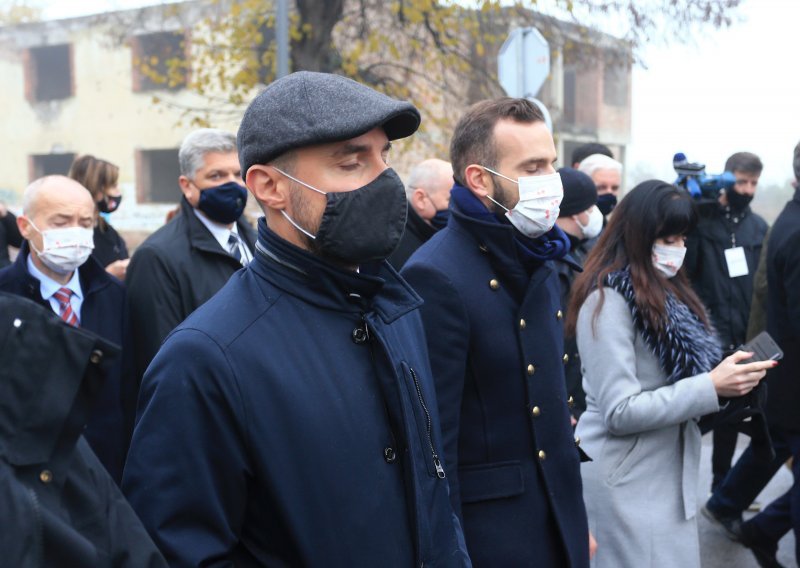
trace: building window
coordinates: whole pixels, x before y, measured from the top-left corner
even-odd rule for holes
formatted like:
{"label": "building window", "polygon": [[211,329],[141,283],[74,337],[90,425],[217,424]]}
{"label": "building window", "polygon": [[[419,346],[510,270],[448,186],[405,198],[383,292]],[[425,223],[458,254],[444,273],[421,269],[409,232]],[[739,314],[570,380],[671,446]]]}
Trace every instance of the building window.
{"label": "building window", "polygon": [[67,175],[76,156],[74,153],[53,153],[49,154],[41,154],[29,156],[30,181],[49,175]]}
{"label": "building window", "polygon": [[622,107],[626,106],[628,102],[628,71],[627,66],[617,62],[606,62],[604,66],[603,85],[603,100],[606,105]]}
{"label": "building window", "polygon": [[26,51],[24,57],[25,81],[25,96],[31,102],[37,102],[68,99],[74,95],[74,90],[72,64],[72,46],[68,44],[30,48]]}
{"label": "building window", "polygon": [[174,203],[180,200],[181,194],[178,182],[180,174],[178,156],[178,149],[156,149],[154,150],[138,150],[136,156],[137,184],[137,198],[140,203]]}
{"label": "building window", "polygon": [[161,89],[178,90],[186,86],[188,77],[188,71],[185,42],[187,37],[181,32],[159,32],[132,37],[131,42],[133,61],[132,75],[134,92],[143,92]]}

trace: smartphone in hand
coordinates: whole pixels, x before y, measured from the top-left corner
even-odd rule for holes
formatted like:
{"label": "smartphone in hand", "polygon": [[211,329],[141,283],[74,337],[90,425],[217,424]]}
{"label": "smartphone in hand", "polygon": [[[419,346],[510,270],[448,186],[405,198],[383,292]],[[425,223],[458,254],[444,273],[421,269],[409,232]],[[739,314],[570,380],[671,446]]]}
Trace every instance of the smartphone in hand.
{"label": "smartphone in hand", "polygon": [[745,361],[741,363],[748,363],[772,360],[778,360],[782,359],[784,355],[782,351],[770,335],[765,330],[737,350],[754,353],[753,357]]}

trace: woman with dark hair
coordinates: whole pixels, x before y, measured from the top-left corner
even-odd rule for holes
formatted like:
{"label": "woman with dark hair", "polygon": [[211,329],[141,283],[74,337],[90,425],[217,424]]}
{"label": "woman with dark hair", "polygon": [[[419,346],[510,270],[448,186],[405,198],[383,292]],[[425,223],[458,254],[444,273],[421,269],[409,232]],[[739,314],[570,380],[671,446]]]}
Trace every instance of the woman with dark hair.
{"label": "woman with dark hair", "polygon": [[122,198],[122,194],[118,187],[119,168],[115,165],[90,155],[83,155],[76,158],[70,169],[69,176],[88,189],[91,193],[96,204],[96,222],[94,232],[94,249],[92,255],[109,273],[121,280],[125,279],[126,270],[129,262],[129,256],[126,244],[120,235],[107,221],[108,216],[118,209]]}
{"label": "woman with dark hair", "polygon": [[687,192],[659,180],[640,183],[621,202],[588,259],[584,271],[574,282],[566,332],[576,334],[588,404],[576,430],[582,448],[595,460],[581,465],[590,529],[599,542],[594,567],[700,567],[696,512],[701,435],[697,422],[701,416],[719,411],[719,397],[739,397],[753,390],[774,362],[743,363],[752,353],[737,352],[720,363],[721,353],[703,306],[680,269],[685,251],[684,236],[696,223],[694,204]]}

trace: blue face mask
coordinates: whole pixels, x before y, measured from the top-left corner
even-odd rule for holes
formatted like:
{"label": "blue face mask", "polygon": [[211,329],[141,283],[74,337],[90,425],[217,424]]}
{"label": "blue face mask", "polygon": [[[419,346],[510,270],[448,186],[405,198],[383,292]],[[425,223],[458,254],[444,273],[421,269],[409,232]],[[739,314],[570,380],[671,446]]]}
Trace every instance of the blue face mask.
{"label": "blue face mask", "polygon": [[617,204],[617,200],[616,196],[610,193],[605,194],[598,196],[597,206],[601,213],[605,216],[611,213]]}
{"label": "blue face mask", "polygon": [[435,213],[435,214],[430,220],[431,225],[438,231],[442,229],[447,225],[450,214],[449,208],[448,209],[440,210]]}
{"label": "blue face mask", "polygon": [[221,224],[229,224],[234,222],[240,217],[244,210],[247,199],[247,189],[243,186],[235,182],[229,182],[222,185],[202,190],[200,193],[198,208],[201,211],[211,220]]}

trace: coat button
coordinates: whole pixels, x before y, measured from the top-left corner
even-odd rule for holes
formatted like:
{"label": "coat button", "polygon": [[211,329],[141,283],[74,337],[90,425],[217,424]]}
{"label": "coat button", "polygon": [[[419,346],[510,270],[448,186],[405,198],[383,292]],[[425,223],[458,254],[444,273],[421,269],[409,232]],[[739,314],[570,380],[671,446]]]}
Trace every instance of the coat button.
{"label": "coat button", "polygon": [[352,340],[357,344],[362,344],[366,342],[368,338],[367,331],[361,327],[356,327],[352,332]]}
{"label": "coat button", "polygon": [[489,282],[489,287],[493,290],[498,290],[500,286],[498,280],[496,279],[491,279]]}
{"label": "coat button", "polygon": [[480,252],[485,253],[489,253],[488,248],[486,245],[482,244],[480,244],[478,248],[479,248]]}
{"label": "coat button", "polygon": [[101,350],[97,349],[93,350],[90,356],[90,362],[94,364],[99,364],[102,359],[104,354]]}
{"label": "coat button", "polygon": [[528,375],[533,375],[535,372],[535,367],[533,364],[529,364],[527,367],[527,371]]}
{"label": "coat button", "polygon": [[15,318],[13,322],[13,327],[15,328],[19,328],[22,324],[22,320],[18,318]]}
{"label": "coat button", "polygon": [[520,329],[525,329],[526,327],[526,323],[525,319],[520,319],[519,325]]}
{"label": "coat button", "polygon": [[46,469],[41,471],[39,477],[41,482],[45,484],[48,484],[52,481],[53,477],[52,472]]}
{"label": "coat button", "polygon": [[567,404],[569,408],[573,408],[574,406],[574,400],[573,396],[570,395],[567,400]]}
{"label": "coat button", "polygon": [[580,446],[581,441],[580,437],[576,436],[575,438],[575,442],[576,446]]}
{"label": "coat button", "polygon": [[563,318],[563,314],[562,310],[559,310],[556,312],[556,316],[557,320],[562,320]]}
{"label": "coat button", "polygon": [[531,410],[533,417],[539,417],[541,413],[541,411],[539,407],[538,406],[534,406]]}
{"label": "coat button", "polygon": [[383,452],[384,458],[387,463],[394,463],[396,460],[396,454],[395,450],[391,447],[386,447]]}
{"label": "coat button", "polygon": [[538,457],[540,461],[544,461],[546,458],[546,454],[544,450],[539,450],[538,455]]}
{"label": "coat button", "polygon": [[564,354],[562,358],[563,363],[566,365],[569,361],[569,356],[568,354]]}

